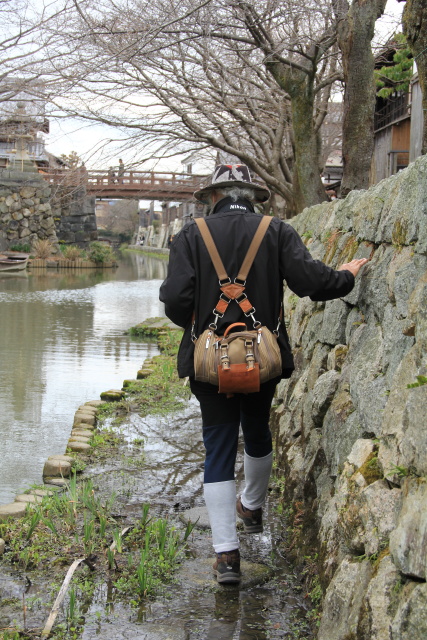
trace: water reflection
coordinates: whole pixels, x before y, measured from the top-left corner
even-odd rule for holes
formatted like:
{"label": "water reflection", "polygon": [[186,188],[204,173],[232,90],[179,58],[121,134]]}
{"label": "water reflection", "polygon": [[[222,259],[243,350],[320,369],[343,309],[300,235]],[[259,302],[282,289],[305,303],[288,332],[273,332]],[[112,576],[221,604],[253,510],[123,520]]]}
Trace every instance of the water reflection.
{"label": "water reflection", "polygon": [[[218,591],[215,595],[215,605],[214,616],[211,622],[207,633],[206,640],[267,640],[265,626],[263,618],[260,614],[260,600],[250,593],[228,590]],[[239,631],[237,635],[235,634],[239,625]]]}
{"label": "water reflection", "polygon": [[145,358],[157,352],[155,345],[123,335],[126,329],[148,317],[163,315],[163,308],[158,299],[158,289],[166,273],[167,263],[138,254],[128,254],[116,270],[81,270],[77,271],[35,270],[24,277],[0,277],[0,436],[1,450],[0,475],[0,505],[13,500],[17,491],[41,480],[41,470],[48,454],[63,453],[69,436],[74,412],[81,403],[98,397],[104,389],[121,387],[124,378],[133,378]]}

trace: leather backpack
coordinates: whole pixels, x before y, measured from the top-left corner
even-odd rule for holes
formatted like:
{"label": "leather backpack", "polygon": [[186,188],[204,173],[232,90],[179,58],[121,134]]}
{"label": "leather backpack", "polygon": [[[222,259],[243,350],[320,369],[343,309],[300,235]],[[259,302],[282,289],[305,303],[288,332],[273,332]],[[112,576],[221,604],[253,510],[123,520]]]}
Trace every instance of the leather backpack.
{"label": "leather backpack", "polygon": [[[279,322],[276,330],[271,331],[255,319],[255,310],[244,291],[247,277],[256,255],[272,218],[263,215],[238,274],[232,282],[225,269],[207,224],[203,218],[195,219],[217,274],[221,293],[217,305],[213,311],[214,321],[197,338],[194,334],[194,323],[193,321],[192,337],[195,347],[194,357],[195,379],[202,382],[206,382],[219,387],[219,393],[230,395],[237,393],[249,394],[259,391],[260,384],[281,375],[282,368],[281,355],[277,339]],[[232,299],[239,305],[245,317],[252,320],[253,329],[248,329],[245,322],[230,324],[222,336],[216,335],[218,319],[223,317]]]}

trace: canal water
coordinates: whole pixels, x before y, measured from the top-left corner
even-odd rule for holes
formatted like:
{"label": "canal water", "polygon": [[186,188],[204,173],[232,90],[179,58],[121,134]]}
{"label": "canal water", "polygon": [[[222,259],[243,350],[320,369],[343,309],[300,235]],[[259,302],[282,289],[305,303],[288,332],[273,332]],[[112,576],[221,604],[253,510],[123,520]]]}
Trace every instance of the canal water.
{"label": "canal water", "polygon": [[144,359],[157,353],[156,344],[123,334],[126,329],[150,317],[163,315],[163,306],[158,299],[159,287],[166,274],[167,261],[129,252],[123,255],[117,269],[68,271],[47,269],[34,270],[22,275],[0,274],[0,505],[10,503],[19,491],[42,481],[43,465],[48,455],[64,453],[77,407],[88,400],[98,399],[102,391],[112,388],[121,388],[123,379],[134,378]]}

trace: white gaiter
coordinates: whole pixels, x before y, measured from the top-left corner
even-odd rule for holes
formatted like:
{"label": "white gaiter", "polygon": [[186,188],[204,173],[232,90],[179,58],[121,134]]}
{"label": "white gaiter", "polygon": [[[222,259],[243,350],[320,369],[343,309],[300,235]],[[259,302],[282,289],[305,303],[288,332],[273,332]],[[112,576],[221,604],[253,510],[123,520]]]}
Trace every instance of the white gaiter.
{"label": "white gaiter", "polygon": [[272,467],[273,457],[273,451],[266,456],[259,458],[251,457],[245,451],[244,456],[244,465],[245,487],[241,497],[241,500],[244,507],[252,511],[263,507],[268,488],[269,481]]}
{"label": "white gaiter", "polygon": [[213,547],[216,553],[235,550],[239,548],[236,529],[236,486],[234,480],[221,482],[204,484],[204,496],[212,532]]}

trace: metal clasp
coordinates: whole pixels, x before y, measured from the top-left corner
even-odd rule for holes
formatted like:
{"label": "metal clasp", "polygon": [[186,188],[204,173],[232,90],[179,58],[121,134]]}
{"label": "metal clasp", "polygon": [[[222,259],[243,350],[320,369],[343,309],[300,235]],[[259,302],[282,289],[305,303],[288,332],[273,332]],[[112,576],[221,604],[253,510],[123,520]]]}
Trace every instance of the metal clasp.
{"label": "metal clasp", "polygon": [[224,314],[217,313],[215,309],[213,311],[213,316],[214,314],[215,318],[214,322],[209,324],[209,329],[211,329],[216,332],[218,320],[222,318]]}
{"label": "metal clasp", "polygon": [[253,326],[254,329],[258,329],[261,325],[261,322],[257,321],[254,316],[256,310],[253,306],[252,309],[246,313],[243,314],[247,317],[251,317],[252,318]]}

